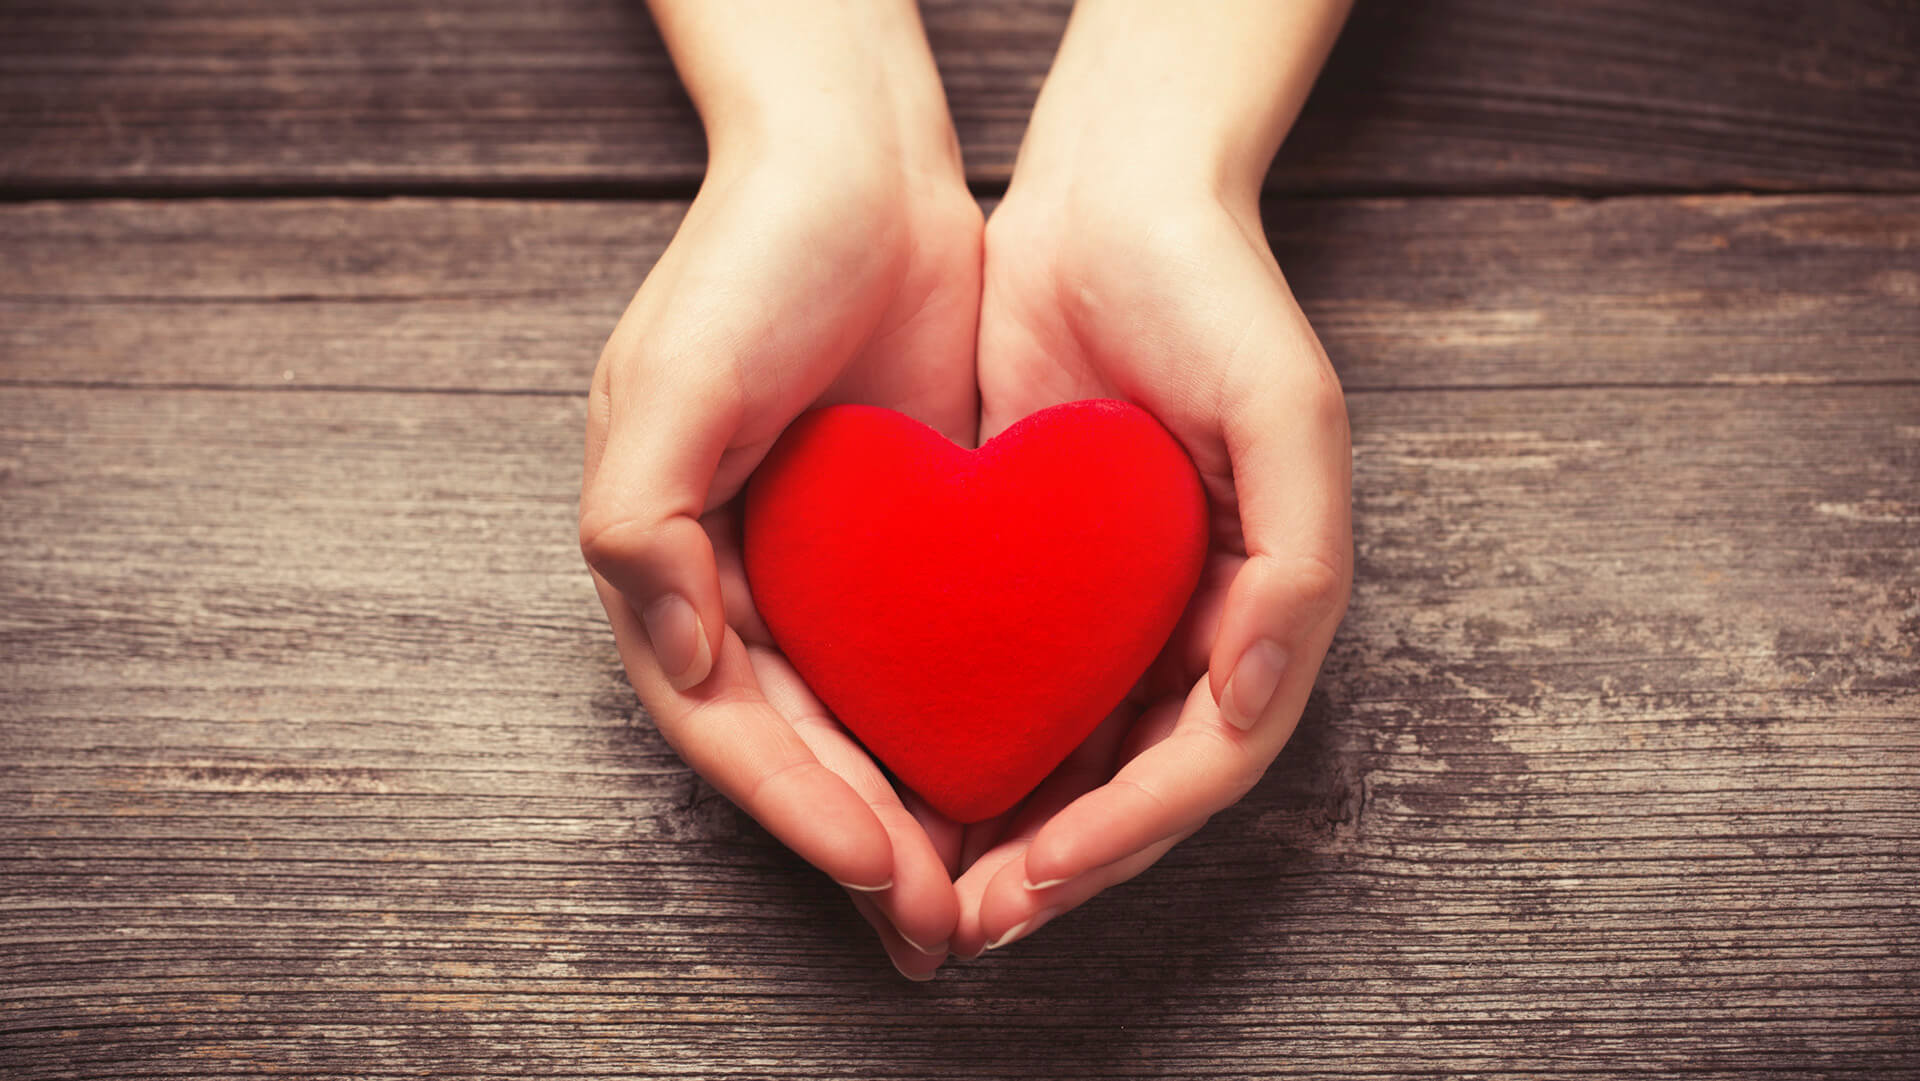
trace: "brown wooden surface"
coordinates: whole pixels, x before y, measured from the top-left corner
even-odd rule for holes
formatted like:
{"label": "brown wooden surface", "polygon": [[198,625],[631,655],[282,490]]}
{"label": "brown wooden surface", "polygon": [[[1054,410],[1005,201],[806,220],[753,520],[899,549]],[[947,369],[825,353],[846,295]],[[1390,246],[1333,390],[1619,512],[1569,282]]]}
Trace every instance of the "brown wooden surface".
{"label": "brown wooden surface", "polygon": [[[0,419],[0,1078],[464,1077],[959,1078],[1920,1078],[1920,14],[1911,3],[1362,2],[1323,88],[1276,169],[1266,219],[1278,256],[1352,392],[1358,570],[1354,601],[1299,734],[1258,789],[1148,873],[1020,944],[916,986],[897,978],[838,893],[687,772],[633,702],[579,561],[572,527],[585,376],[608,328],[674,229],[699,168],[698,132],[637,2],[413,3],[0,2],[0,196]],[[926,12],[977,179],[1002,179],[1066,5],[932,0]]]}
{"label": "brown wooden surface", "polygon": [[[379,200],[50,201],[0,208],[0,352],[10,357],[6,379],[37,382],[270,387],[335,386],[579,393],[607,332],[685,211],[678,201]],[[1526,197],[1268,201],[1265,216],[1277,257],[1351,390],[1403,387],[1872,381],[1914,377],[1920,352],[1920,199],[1911,195],[1569,199]]]}
{"label": "brown wooden surface", "polygon": [[7,466],[5,666],[8,953],[0,1010],[16,1076],[244,1075],[262,1067],[400,1073],[437,1066],[653,1076],[1095,1077],[1396,1076],[1455,1071],[1752,1075],[1788,1064],[1838,1077],[1895,1076],[1920,1054],[1915,973],[1920,684],[1920,386],[1413,392],[1355,396],[1359,589],[1303,732],[1265,784],[1150,875],[1014,949],[915,988],[894,977],[836,894],[690,777],[634,708],[572,545],[570,494],[582,401],[548,396],[29,388],[0,392]]}
{"label": "brown wooden surface", "polygon": [[[269,5],[250,0],[10,0],[0,12],[0,186],[167,190],[410,185],[523,190],[526,185],[692,185],[703,165],[702,134],[639,0],[460,0],[454,3],[318,0]],[[1315,99],[1274,170],[1276,189],[1344,192],[1401,190],[1912,189],[1920,179],[1920,11],[1911,0],[1794,3],[1783,0],[1362,0]],[[1066,18],[1067,0],[926,0],[925,13],[973,176],[1002,182]]]}

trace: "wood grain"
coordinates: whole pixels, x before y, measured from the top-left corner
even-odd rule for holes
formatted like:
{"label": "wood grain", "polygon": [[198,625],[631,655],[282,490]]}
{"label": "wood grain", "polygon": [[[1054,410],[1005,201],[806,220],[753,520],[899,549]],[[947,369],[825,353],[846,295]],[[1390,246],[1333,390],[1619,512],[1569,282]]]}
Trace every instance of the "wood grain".
{"label": "wood grain", "polygon": [[632,704],[572,544],[572,496],[582,401],[558,395],[13,387],[0,392],[0,1062],[9,1078],[310,1076],[969,1077],[1912,1077],[1920,1060],[1920,873],[1912,858],[1920,839],[1920,387],[1791,386],[1429,391],[1355,395],[1358,592],[1302,731],[1261,787],[1153,871],[1015,948],[914,987],[894,977],[834,891],[686,773]]}
{"label": "wood grain", "polygon": [[[133,6],[109,0],[41,0],[7,4],[0,46],[0,186],[19,191],[199,191],[436,188],[523,192],[534,186],[691,186],[701,175],[705,152],[699,127],[639,0],[462,0],[458,4],[316,0],[281,7],[240,0],[166,0]],[[1360,3],[1314,99],[1269,179],[1274,190],[1323,192],[1914,189],[1920,182],[1920,17],[1910,0],[1851,0],[1814,6],[1766,0],[1434,0],[1428,3]],[[1066,0],[927,0],[923,8],[973,179],[1003,182],[1070,7]]]}
{"label": "wood grain", "polygon": [[[895,976],[839,894],[684,769],[632,700],[573,543],[582,390],[601,341],[682,216],[705,157],[698,126],[639,1],[15,0],[0,13],[0,401],[0,1078],[480,1077],[839,1078],[1920,1078],[1920,268],[1920,12],[1910,0],[1630,0],[1363,2],[1269,180],[1268,236],[1349,389],[1355,433],[1357,593],[1299,733],[1261,786],[1150,872],[1011,949],[913,986]],[[1068,0],[928,0],[922,4],[975,184],[1003,184]],[[30,201],[73,194],[231,198]]]}
{"label": "wood grain", "polygon": [[[612,325],[684,213],[683,203],[400,199],[42,202],[0,208],[0,380],[141,385],[441,388],[580,393]],[[1680,385],[1894,380],[1920,378],[1920,198],[1903,195],[1604,199],[1464,198],[1270,201],[1265,216],[1278,259],[1351,390],[1421,386]]]}

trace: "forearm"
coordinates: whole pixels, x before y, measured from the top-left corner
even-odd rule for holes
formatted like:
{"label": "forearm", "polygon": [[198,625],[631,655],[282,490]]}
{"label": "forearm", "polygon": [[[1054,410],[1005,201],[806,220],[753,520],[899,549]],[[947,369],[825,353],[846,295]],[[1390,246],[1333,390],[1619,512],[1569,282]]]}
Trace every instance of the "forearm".
{"label": "forearm", "polygon": [[1186,180],[1213,185],[1221,195],[1237,202],[1255,199],[1267,167],[1300,110],[1346,16],[1351,0],[1212,0],[1200,5],[1173,5],[1160,0],[1079,0],[1036,108],[1015,169],[1016,185],[1024,175],[1054,178],[1103,170],[1132,175],[1178,173]]}
{"label": "forearm", "polygon": [[938,75],[913,0],[809,0],[805,4],[776,0],[648,0],[656,22],[707,131],[711,168],[728,169],[748,158],[787,151],[851,155],[899,164],[913,171],[959,172],[958,152]]}

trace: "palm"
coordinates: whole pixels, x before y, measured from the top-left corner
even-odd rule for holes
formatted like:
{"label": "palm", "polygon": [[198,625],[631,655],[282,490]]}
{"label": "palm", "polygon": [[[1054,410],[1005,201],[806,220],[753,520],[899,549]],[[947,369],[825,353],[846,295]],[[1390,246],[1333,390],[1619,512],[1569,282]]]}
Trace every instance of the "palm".
{"label": "palm", "polygon": [[[911,415],[962,444],[974,440],[978,413],[971,342],[978,310],[977,207],[929,208],[903,252],[860,244],[845,251],[843,260],[821,260],[820,251],[859,227],[830,215],[807,219],[786,236],[787,257],[770,268],[766,282],[746,282],[741,291],[761,289],[794,298],[805,308],[786,317],[805,331],[784,348],[756,353],[752,368],[734,374],[746,393],[736,434],[719,457],[702,520],[713,543],[727,599],[728,620],[749,644],[773,646],[745,587],[739,528],[740,493],[787,424],[808,408],[850,402],[883,406]],[[802,273],[816,280],[795,281]]]}
{"label": "palm", "polygon": [[[788,370],[745,373],[743,381],[806,386],[831,373],[818,396],[769,397],[765,415],[745,417],[741,437],[722,454],[703,524],[713,544],[729,622],[746,644],[763,689],[824,763],[865,794],[895,837],[896,860],[918,865],[919,875],[896,873],[896,886],[883,903],[855,892],[852,897],[905,972],[925,965],[925,958],[894,941],[905,929],[941,922],[920,914],[940,907],[929,895],[949,888],[960,829],[907,792],[887,792],[887,777],[843,727],[820,704],[780,650],[754,606],[745,577],[739,515],[745,481],[792,418],[805,408],[849,402],[885,406],[913,416],[966,446],[976,436],[977,404],[972,348],[978,305],[978,210],[969,200],[964,206],[930,207],[905,257],[869,248],[860,253],[872,266],[836,268],[833,280],[807,292],[809,298],[839,296],[838,325],[823,325],[813,347],[771,361]],[[849,338],[844,323],[864,322],[854,333],[865,339],[849,359],[836,356],[832,346]],[[898,835],[917,830],[927,837],[923,847]],[[867,297],[846,288],[847,282],[866,282]]]}
{"label": "palm", "polygon": [[[978,305],[977,210],[969,206],[933,228],[915,248],[908,263],[872,280],[890,295],[867,342],[831,378],[826,390],[810,400],[773,402],[765,423],[744,425],[746,437],[723,453],[709,510],[701,519],[714,547],[730,624],[749,648],[762,681],[787,700],[789,719],[808,726],[818,752],[838,760],[841,772],[859,772],[865,785],[884,784],[883,774],[847,732],[821,707],[782,653],[753,604],[744,569],[740,515],[743,485],[792,417],[806,408],[849,402],[885,406],[916,417],[962,445],[971,445],[976,434],[977,404],[972,346]],[[904,803],[933,846],[947,875],[954,874],[960,828],[908,793],[901,792]],[[859,317],[860,303],[846,304],[843,318]],[[831,353],[815,354],[819,363],[832,364]],[[862,909],[872,919],[877,913],[863,901]],[[830,287],[817,295],[837,295]]]}
{"label": "palm", "polygon": [[[1033,209],[1008,201],[988,228],[978,357],[983,439],[1046,406],[1083,398],[1116,398],[1136,402],[1160,419],[1191,456],[1202,478],[1210,506],[1210,549],[1200,587],[1163,652],[1126,702],[1040,789],[1009,817],[971,832],[966,848],[984,855],[960,880],[964,939],[989,940],[988,923],[1003,927],[1059,906],[1025,887],[1034,879],[1056,880],[1046,871],[1029,876],[1028,853],[1039,836],[1092,873],[1086,886],[1064,886],[1066,907],[1142,869],[1199,825],[1168,813],[1168,800],[1120,772],[1133,760],[1212,707],[1207,678],[1230,588],[1249,559],[1248,530],[1237,473],[1246,468],[1248,444],[1266,439],[1236,413],[1235,401],[1272,397],[1292,376],[1276,380],[1271,360],[1278,352],[1297,356],[1308,383],[1325,360],[1258,234],[1219,207],[1204,208],[1142,232],[1125,214],[1102,221],[1073,221],[1055,208]],[[1222,789],[1251,783],[1235,776]]]}
{"label": "palm", "polygon": [[[982,396],[982,438],[990,438],[1026,415],[1061,402],[1094,398],[1132,400],[1160,419],[1196,463],[1208,498],[1210,550],[1203,578],[1188,613],[1131,701],[1150,702],[1185,693],[1206,670],[1211,630],[1204,618],[1246,558],[1231,458],[1222,433],[1216,395],[1195,392],[1224,373],[1191,363],[1243,330],[1249,315],[1219,309],[1209,283],[1127,245],[1080,236],[1066,244],[1012,243],[989,248],[977,370]],[[1156,279],[1154,265],[1177,271]]]}
{"label": "palm", "polygon": [[[978,309],[978,207],[962,193],[893,198],[885,208],[866,204],[857,193],[795,205],[791,177],[757,175],[701,194],[615,331],[613,347],[632,326],[634,337],[661,324],[696,327],[702,336],[741,345],[722,381],[735,404],[731,435],[713,471],[706,502],[709,510],[733,499],[780,433],[795,416],[814,405],[854,401],[900,409],[958,440],[972,439],[977,417],[971,342]],[[713,356],[685,357],[688,365],[712,369]]]}
{"label": "palm", "polygon": [[[869,896],[848,885],[904,970],[925,963],[901,944],[908,933],[924,944],[945,942],[957,912],[944,843],[928,835],[953,832],[930,815],[923,826],[877,767],[826,712],[780,653],[754,608],[743,570],[738,517],[743,484],[787,425],[808,407],[860,401],[905,411],[961,442],[974,439],[977,411],[972,342],[979,298],[979,210],[963,189],[854,191],[847,184],[796,186],[785,169],[711,180],[630,305],[602,356],[590,401],[581,536],[629,675],[662,732],[687,761],[804,857],[845,883],[877,883],[891,871],[893,888]],[[699,632],[678,639],[709,658],[670,671],[637,617],[650,599],[669,589],[691,596]],[[833,193],[801,202],[795,190]]]}

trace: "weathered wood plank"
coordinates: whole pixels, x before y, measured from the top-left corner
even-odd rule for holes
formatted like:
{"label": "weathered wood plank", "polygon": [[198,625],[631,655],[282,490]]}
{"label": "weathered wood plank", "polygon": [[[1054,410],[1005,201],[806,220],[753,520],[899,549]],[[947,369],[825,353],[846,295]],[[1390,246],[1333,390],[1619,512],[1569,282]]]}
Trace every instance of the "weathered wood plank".
{"label": "weathered wood plank", "polygon": [[[581,392],[608,331],[678,223],[682,203],[381,200],[46,202],[0,208],[0,379],[214,386],[373,386]],[[1883,380],[1920,377],[1920,196],[1747,197],[1564,199],[1275,200],[1267,206],[1268,229],[1282,265],[1350,387],[1737,383]]]}
{"label": "weathered wood plank", "polygon": [[1266,783],[1147,876],[1007,952],[911,988],[891,974],[833,891],[686,774],[632,704],[574,552],[570,517],[581,401],[569,396],[18,388],[0,390],[0,1056],[10,1077],[494,1075],[692,1077],[1114,1077],[1752,1076],[1905,1077],[1919,1060],[1920,809],[1920,387],[1770,387],[1374,393],[1354,397],[1359,586],[1307,722]]}
{"label": "weathered wood plank", "polygon": [[[178,0],[132,5],[103,0],[9,4],[0,49],[0,183],[16,189],[160,190],[345,185],[366,189],[429,185],[692,184],[705,157],[700,130],[639,0],[464,0],[460,4],[313,0],[285,9],[242,0]],[[1545,5],[1518,0],[1437,0],[1422,4],[1360,3],[1323,83],[1270,179],[1276,190],[1913,189],[1920,181],[1920,20],[1909,0],[1852,0],[1819,6],[1760,0],[1579,0]],[[974,179],[1004,181],[1069,8],[1068,0],[928,0],[923,6]]]}

